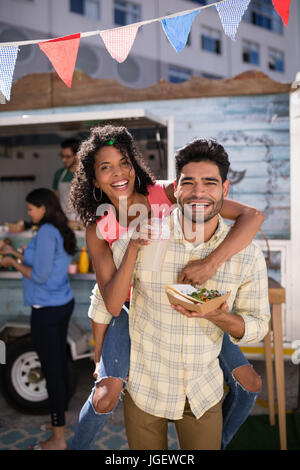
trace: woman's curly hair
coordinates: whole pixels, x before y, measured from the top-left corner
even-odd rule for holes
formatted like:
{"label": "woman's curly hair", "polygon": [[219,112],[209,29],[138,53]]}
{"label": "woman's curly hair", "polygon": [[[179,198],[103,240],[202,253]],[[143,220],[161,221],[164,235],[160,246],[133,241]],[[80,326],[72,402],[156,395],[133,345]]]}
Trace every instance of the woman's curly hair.
{"label": "woman's curly hair", "polygon": [[128,155],[136,174],[135,187],[136,191],[144,195],[148,194],[147,186],[155,184],[155,181],[150,170],[145,163],[141,154],[136,145],[132,136],[128,130],[122,126],[118,127],[111,125],[92,127],[89,137],[81,143],[77,154],[78,166],[72,181],[70,197],[71,204],[85,226],[90,223],[95,223],[97,218],[96,213],[99,204],[112,203],[103,191],[101,200],[96,201],[94,197],[94,186],[93,182],[95,178],[94,165],[95,161],[94,156],[104,146],[111,145]]}

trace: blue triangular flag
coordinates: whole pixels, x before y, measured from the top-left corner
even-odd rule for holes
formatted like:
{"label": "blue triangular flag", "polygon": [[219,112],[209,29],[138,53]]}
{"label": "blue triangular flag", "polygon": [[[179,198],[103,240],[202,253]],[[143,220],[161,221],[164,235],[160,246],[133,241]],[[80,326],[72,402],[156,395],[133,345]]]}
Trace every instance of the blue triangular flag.
{"label": "blue triangular flag", "polygon": [[6,46],[4,47],[0,47],[0,90],[5,97],[7,101],[10,101],[10,97],[12,81],[14,72],[15,65],[18,53],[18,46]]}
{"label": "blue triangular flag", "polygon": [[179,52],[185,47],[194,17],[201,11],[199,10],[193,12],[188,14],[161,20],[164,31],[168,39],[176,51]]}
{"label": "blue triangular flag", "polygon": [[233,40],[235,40],[236,33],[242,18],[242,17],[247,9],[250,2],[250,0],[226,0],[219,2],[216,6],[216,8],[223,26],[225,34]]}

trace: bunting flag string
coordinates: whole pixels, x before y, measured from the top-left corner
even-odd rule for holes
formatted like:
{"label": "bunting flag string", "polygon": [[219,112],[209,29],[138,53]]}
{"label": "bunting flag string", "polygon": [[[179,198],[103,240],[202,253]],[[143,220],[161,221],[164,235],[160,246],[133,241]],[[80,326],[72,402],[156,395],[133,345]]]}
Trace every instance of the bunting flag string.
{"label": "bunting flag string", "polygon": [[[63,37],[47,40],[43,39],[5,43],[0,43],[0,90],[8,101],[10,97],[11,85],[19,46],[34,44],[38,44],[40,48],[47,56],[59,76],[67,86],[71,87],[79,46],[81,38],[100,35],[106,47],[112,58],[121,63],[125,61],[133,45],[140,26],[160,21],[164,32],[170,43],[176,52],[181,52],[185,46],[194,20],[201,10],[215,6],[218,12],[225,34],[234,40],[241,20],[251,0],[222,0],[192,9],[168,15],[163,17],[102,31],[93,31],[78,33]],[[275,9],[281,17],[284,24],[288,25],[290,8],[290,0],[272,0]]]}
{"label": "bunting flag string", "polygon": [[240,0],[237,3],[236,0],[230,0],[226,2],[224,0],[219,3],[216,6],[225,34],[235,41],[236,34],[242,18],[244,14],[248,7],[250,0]]}
{"label": "bunting flag string", "polygon": [[133,26],[114,29],[100,32],[102,38],[108,51],[114,59],[121,63],[125,61],[133,45],[139,26]]}
{"label": "bunting flag string", "polygon": [[201,10],[198,10],[191,13],[184,15],[161,20],[161,22],[165,33],[169,41],[178,54],[185,47],[192,24],[195,17]]}
{"label": "bunting flag string", "polygon": [[40,43],[39,44],[40,49],[46,54],[53,66],[59,76],[69,88],[71,87],[73,74],[74,72],[80,39],[80,33],[76,33],[76,34],[59,38],[52,40]]}
{"label": "bunting flag string", "polygon": [[15,65],[19,49],[15,46],[9,46],[5,47],[0,47],[0,90],[2,94],[3,94],[7,101],[10,101],[11,88],[13,77]]}
{"label": "bunting flag string", "polygon": [[290,4],[290,0],[272,0],[273,2],[274,7],[282,19],[285,25],[287,26],[289,19]]}

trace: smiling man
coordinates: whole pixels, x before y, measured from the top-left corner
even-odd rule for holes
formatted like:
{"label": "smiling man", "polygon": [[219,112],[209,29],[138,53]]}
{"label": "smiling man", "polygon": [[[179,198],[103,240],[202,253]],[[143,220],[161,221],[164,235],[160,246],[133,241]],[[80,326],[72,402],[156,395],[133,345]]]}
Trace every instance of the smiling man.
{"label": "smiling man", "polygon": [[[186,239],[193,243],[200,243],[208,240],[218,225],[218,215],[222,207],[224,198],[228,195],[229,187],[230,183],[227,177],[229,166],[228,156],[222,146],[210,141],[200,139],[189,144],[178,152],[176,160],[177,182],[178,187],[176,192],[177,204],[183,215],[181,222]],[[205,160],[206,153],[208,160]]]}
{"label": "smiling man", "polygon": [[[229,188],[227,176],[229,165],[228,155],[222,146],[213,140],[198,139],[188,144],[176,153],[177,184],[176,195],[178,206],[167,220],[170,228],[170,239],[164,262],[160,274],[144,267],[143,256],[144,247],[139,248],[132,281],[133,285],[129,321],[131,344],[130,369],[128,383],[124,399],[126,429],[129,446],[132,450],[151,449],[168,449],[167,434],[168,420],[174,420],[181,449],[220,450],[222,431],[222,419],[223,375],[218,358],[222,344],[224,332],[228,334],[231,341],[236,344],[260,341],[267,333],[270,318],[266,264],[261,251],[254,242],[226,261],[202,287],[231,292],[227,302],[218,309],[203,315],[170,305],[165,290],[166,285],[177,283],[177,276],[188,262],[206,257],[221,244],[229,231],[219,213]],[[128,236],[115,241],[113,252],[116,266],[120,266],[128,244]]]}

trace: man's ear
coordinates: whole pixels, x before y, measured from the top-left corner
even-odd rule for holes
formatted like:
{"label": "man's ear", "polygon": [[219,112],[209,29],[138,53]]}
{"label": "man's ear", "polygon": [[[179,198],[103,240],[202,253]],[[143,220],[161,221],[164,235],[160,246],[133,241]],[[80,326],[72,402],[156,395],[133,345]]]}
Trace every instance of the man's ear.
{"label": "man's ear", "polygon": [[224,197],[227,197],[229,192],[230,184],[230,182],[227,178],[223,184],[223,193]]}

